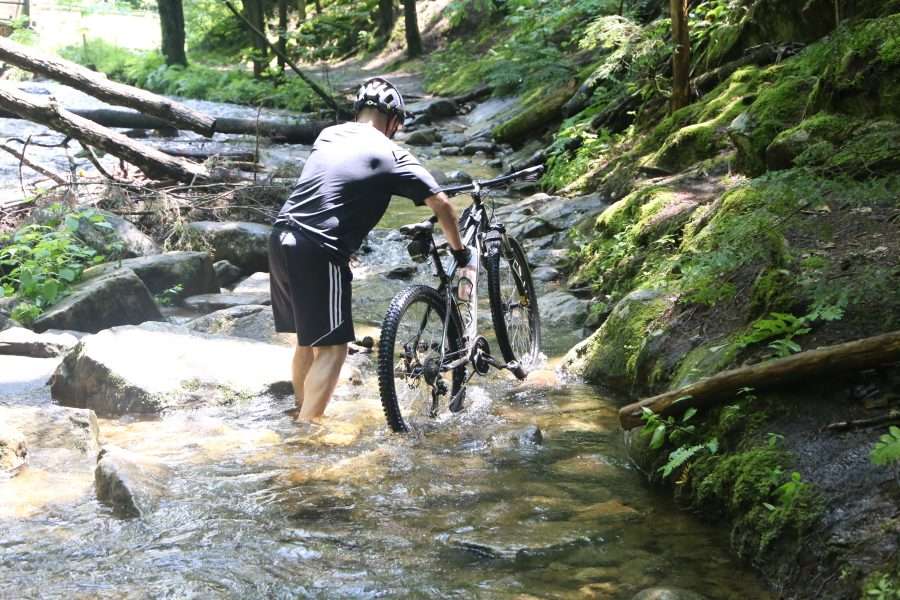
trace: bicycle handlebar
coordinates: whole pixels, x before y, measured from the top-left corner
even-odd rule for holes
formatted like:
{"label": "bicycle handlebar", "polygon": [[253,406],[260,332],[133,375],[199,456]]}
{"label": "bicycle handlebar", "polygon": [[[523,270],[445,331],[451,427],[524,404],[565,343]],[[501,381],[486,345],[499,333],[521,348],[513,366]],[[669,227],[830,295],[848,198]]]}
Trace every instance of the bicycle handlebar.
{"label": "bicycle handlebar", "polygon": [[478,188],[481,189],[492,189],[517,180],[532,180],[537,179],[545,170],[544,164],[524,169],[486,181],[476,181],[466,184],[444,188],[442,192],[449,196],[454,196],[463,193],[474,191]]}

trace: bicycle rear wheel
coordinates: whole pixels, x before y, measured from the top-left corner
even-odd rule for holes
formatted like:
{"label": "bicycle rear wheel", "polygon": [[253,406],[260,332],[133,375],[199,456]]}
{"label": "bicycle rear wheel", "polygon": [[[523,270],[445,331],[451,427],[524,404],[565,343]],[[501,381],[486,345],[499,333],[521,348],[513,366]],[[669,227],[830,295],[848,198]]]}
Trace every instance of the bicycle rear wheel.
{"label": "bicycle rear wheel", "polygon": [[[421,429],[448,412],[450,400],[463,388],[466,366],[455,368],[444,393],[435,397],[432,390],[440,386],[446,374],[440,373],[441,345],[444,329],[444,323],[447,318],[445,300],[437,290],[427,286],[418,285],[407,288],[393,298],[382,325],[378,359],[378,375],[381,400],[388,425],[395,433]],[[445,356],[456,359],[461,348],[461,326],[455,314],[450,316],[445,343]]]}
{"label": "bicycle rear wheel", "polygon": [[528,263],[521,246],[513,237],[505,236],[497,251],[489,251],[486,261],[488,280],[488,294],[490,302],[493,323],[498,344],[505,362],[517,361],[522,369],[515,373],[520,379],[524,378],[527,370],[536,364],[539,355],[540,341],[540,320],[538,304]]}

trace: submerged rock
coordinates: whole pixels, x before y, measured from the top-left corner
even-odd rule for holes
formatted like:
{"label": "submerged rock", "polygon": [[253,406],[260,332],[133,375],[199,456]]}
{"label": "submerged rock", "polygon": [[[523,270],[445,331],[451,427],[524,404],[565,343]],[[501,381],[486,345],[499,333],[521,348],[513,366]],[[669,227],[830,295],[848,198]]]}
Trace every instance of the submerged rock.
{"label": "submerged rock", "polygon": [[108,274],[91,278],[73,287],[68,296],[41,315],[33,323],[34,330],[40,332],[50,329],[76,330],[94,333],[113,326],[133,324],[163,319],[158,307],[147,287],[131,269],[123,268]]}
{"label": "submerged rock", "polygon": [[189,224],[190,231],[199,237],[202,243],[211,246],[214,260],[226,260],[248,273],[268,271],[268,242],[271,226],[263,224],[248,222],[229,222],[197,221]]}
{"label": "submerged rock", "polygon": [[19,327],[13,327],[0,333],[0,354],[23,356],[38,358],[49,358],[59,356],[67,352],[78,343],[78,338],[71,334],[63,332],[59,333],[47,333],[39,334],[27,329]]}
{"label": "submerged rock", "polygon": [[637,593],[632,600],[706,600],[705,597],[692,591],[679,588],[661,587],[656,587],[643,590]]}
{"label": "submerged rock", "polygon": [[63,405],[90,408],[104,415],[132,413],[154,414],[169,409],[200,405],[229,404],[251,396],[263,394],[286,394],[292,391],[290,377],[291,350],[280,346],[236,338],[191,332],[173,325],[146,322],[143,326],[116,327],[86,338],[68,354],[51,379],[51,396]]}
{"label": "submerged rock", "polygon": [[224,309],[247,305],[263,305],[272,302],[268,293],[257,292],[255,293],[224,293],[204,294],[190,297],[185,299],[184,303],[187,307],[202,313],[209,313]]}
{"label": "submerged rock", "polygon": [[[200,294],[218,292],[219,288],[212,261],[206,252],[195,252],[177,251],[152,256],[140,257],[96,266],[86,270],[84,276],[88,279],[111,274],[126,268],[133,271],[153,294],[171,293],[173,297],[180,298]],[[179,285],[180,291],[172,293]]]}
{"label": "submerged rock", "polygon": [[242,305],[216,311],[187,323],[186,328],[193,331],[244,338],[291,347],[294,334],[280,334],[275,331],[274,319],[271,306],[257,305]]}
{"label": "submerged rock", "polygon": [[543,434],[540,428],[536,425],[531,425],[515,434],[514,438],[517,444],[521,446],[532,446],[541,445],[543,442]]}
{"label": "submerged rock", "polygon": [[95,471],[95,486],[97,497],[100,501],[110,506],[118,516],[127,518],[144,516],[158,505],[160,500],[165,494],[172,471],[162,463],[108,444],[102,448],[99,454]]}
{"label": "submerged rock", "polygon": [[449,545],[485,559],[514,560],[526,560],[532,557],[545,557],[564,553],[580,545],[590,543],[590,537],[585,534],[584,523],[578,524],[562,521],[545,521],[487,527],[474,531],[450,535],[448,539]]}

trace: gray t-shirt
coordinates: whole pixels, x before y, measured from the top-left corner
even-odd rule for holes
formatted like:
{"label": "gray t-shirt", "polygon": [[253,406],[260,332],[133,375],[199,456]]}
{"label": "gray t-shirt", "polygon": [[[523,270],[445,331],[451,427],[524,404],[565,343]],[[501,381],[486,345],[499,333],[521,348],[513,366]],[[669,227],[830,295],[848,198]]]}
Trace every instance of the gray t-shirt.
{"label": "gray t-shirt", "polygon": [[385,212],[392,195],[404,196],[418,205],[441,189],[430,173],[408,152],[400,148],[372,125],[350,122],[326,128],[319,135],[298,181],[275,221],[276,225],[298,229],[323,248],[345,261],[359,248],[367,234],[373,229]]}

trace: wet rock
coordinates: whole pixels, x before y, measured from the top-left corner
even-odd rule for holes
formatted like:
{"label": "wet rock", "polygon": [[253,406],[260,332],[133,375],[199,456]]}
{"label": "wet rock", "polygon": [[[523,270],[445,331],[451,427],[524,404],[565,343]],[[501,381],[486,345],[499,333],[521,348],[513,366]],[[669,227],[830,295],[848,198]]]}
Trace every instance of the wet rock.
{"label": "wet rock", "polygon": [[[160,253],[160,249],[156,242],[130,222],[116,214],[97,209],[84,212],[78,219],[76,233],[86,244],[109,259],[129,258]],[[28,222],[50,225],[54,225],[60,221],[60,212],[56,209],[48,207],[34,210],[29,217]]]}
{"label": "wet rock", "polygon": [[292,345],[293,334],[280,334],[275,331],[274,320],[271,306],[257,305],[244,305],[219,310],[189,322],[186,326],[188,330],[206,333],[245,338],[263,342],[288,346]]}
{"label": "wet rock", "polygon": [[470,532],[450,535],[448,539],[448,544],[481,558],[505,560],[526,560],[532,557],[546,557],[564,553],[580,545],[590,543],[590,538],[584,534],[584,527],[563,521],[551,521],[547,522],[530,522],[521,524],[486,528]]}
{"label": "wet rock", "polygon": [[234,287],[233,292],[241,294],[254,293],[270,293],[270,276],[268,272],[257,272],[242,280]]}
{"label": "wet rock", "polygon": [[71,451],[83,456],[95,456],[99,448],[99,429],[95,412],[88,410],[56,406],[30,407],[26,406],[0,406],[0,423],[19,431],[33,455],[38,449],[43,450],[51,449]]}
{"label": "wet rock", "polygon": [[592,522],[613,520],[627,518],[629,519],[641,516],[640,513],[634,508],[627,506],[616,500],[610,500],[594,504],[578,509],[573,519],[577,521],[587,521]]}
{"label": "wet rock", "polygon": [[532,270],[532,276],[534,280],[545,282],[554,281],[560,278],[560,271],[554,267],[542,266]]}
{"label": "wet rock", "polygon": [[545,222],[553,224],[556,231],[562,231],[573,227],[588,216],[602,213],[609,205],[608,198],[600,194],[592,194],[573,198],[551,197],[545,201],[536,216]]}
{"label": "wet rock", "polygon": [[543,441],[543,435],[541,429],[536,425],[530,425],[523,430],[517,433],[513,436],[516,442],[520,446],[531,446],[542,445]]}
{"label": "wet rock", "polygon": [[417,270],[416,266],[409,265],[407,266],[402,266],[396,267],[385,273],[385,277],[390,279],[407,280],[411,279],[416,274]]}
{"label": "wet rock", "polygon": [[211,258],[206,252],[177,251],[157,255],[134,258],[89,268],[83,273],[86,279],[114,273],[123,269],[131,270],[140,278],[152,294],[162,294],[180,286],[180,291],[172,295],[177,299],[199,294],[218,292],[219,288]]}
{"label": "wet rock", "polygon": [[479,152],[483,152],[487,155],[492,155],[497,149],[497,145],[491,141],[481,140],[467,142],[462,148],[462,153],[469,156],[474,155]]}
{"label": "wet rock", "polygon": [[220,288],[228,288],[241,278],[242,274],[242,270],[225,259],[214,262],[213,267],[216,277],[217,282]]}
{"label": "wet rock", "polygon": [[21,432],[4,422],[0,422],[0,479],[12,475],[25,464],[27,456],[27,449],[25,439]]}
{"label": "wet rock", "polygon": [[60,329],[84,331],[94,333],[113,326],[139,323],[163,319],[158,307],[147,287],[132,270],[125,268],[109,274],[91,278],[73,287],[68,296],[37,318],[33,324],[34,330],[40,332],[50,329]]}
{"label": "wet rock", "polygon": [[201,241],[211,247],[214,260],[227,260],[247,273],[262,272],[268,272],[268,240],[271,229],[269,225],[247,222],[226,222],[198,221],[189,224],[190,230],[198,236]]}
{"label": "wet rock", "polygon": [[289,348],[239,338],[199,333],[164,323],[146,323],[141,326],[115,327],[84,339],[66,357],[51,379],[51,395],[62,405],[94,409],[98,414],[111,415],[130,413],[157,414],[167,409],[233,403],[254,395],[292,393],[288,370],[293,355]]}
{"label": "wet rock", "polygon": [[564,291],[558,290],[542,295],[539,299],[539,306],[542,324],[546,326],[557,327],[580,327],[585,322],[589,309],[590,303]]}
{"label": "wet rock", "polygon": [[679,588],[661,587],[656,587],[643,590],[637,593],[632,600],[706,600],[705,597],[692,591]]}
{"label": "wet rock", "polygon": [[554,233],[559,230],[554,224],[537,217],[533,216],[508,228],[508,232],[514,237],[519,240],[538,238]]}
{"label": "wet rock", "polygon": [[417,146],[427,146],[438,142],[441,138],[436,128],[424,128],[411,132],[405,141],[408,145]]}
{"label": "wet rock", "polygon": [[447,156],[457,156],[463,153],[462,152],[461,148],[457,146],[447,146],[440,149],[440,154]]}
{"label": "wet rock", "polygon": [[7,329],[15,327],[22,327],[19,323],[13,319],[4,311],[0,309],[0,331],[4,331]]}
{"label": "wet rock", "polygon": [[433,119],[449,117],[457,114],[458,110],[458,106],[454,100],[445,98],[436,98],[431,100],[425,110],[425,114]]}
{"label": "wet rock", "polygon": [[161,498],[165,495],[168,481],[171,477],[171,470],[162,463],[108,444],[102,448],[99,454],[95,471],[95,487],[98,500],[110,506],[116,515],[125,518],[143,517],[157,507]]}
{"label": "wet rock", "polygon": [[237,307],[245,305],[262,305],[269,304],[271,300],[268,292],[265,293],[258,292],[254,293],[227,293],[205,294],[190,297],[184,300],[184,305],[189,308],[197,311],[201,313],[209,313],[229,308]]}
{"label": "wet rock", "polygon": [[447,147],[453,146],[462,148],[469,140],[464,134],[459,133],[447,133],[442,135],[442,146]]}
{"label": "wet rock", "polygon": [[58,356],[67,352],[78,343],[78,339],[73,335],[66,333],[60,333],[56,334],[47,332],[40,335],[26,328],[14,327],[0,333],[0,354],[23,356],[38,358],[48,358]]}

